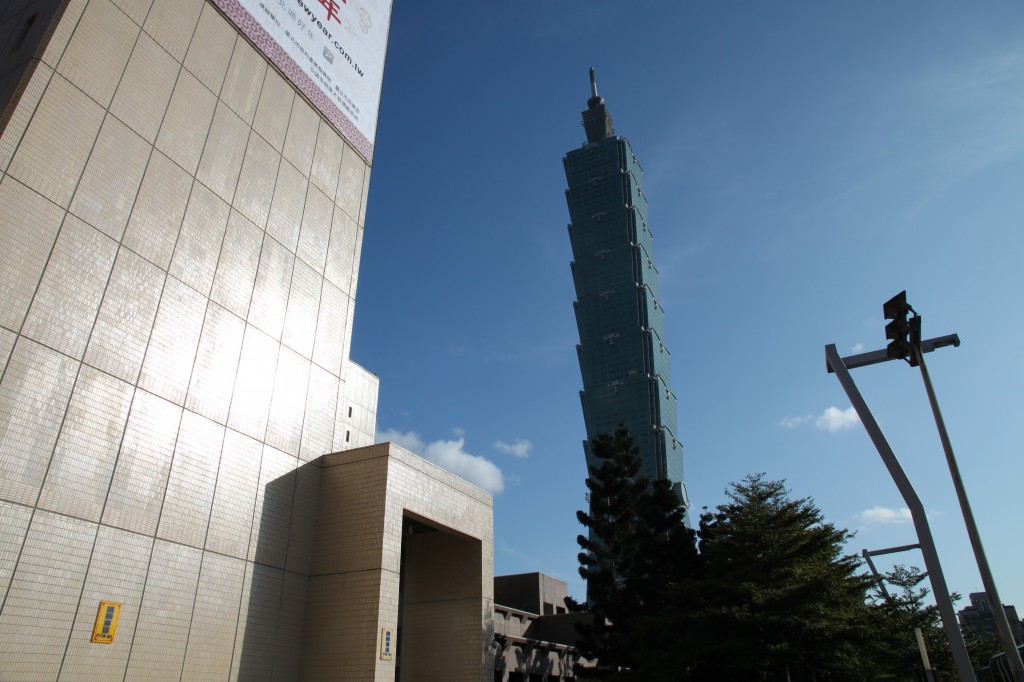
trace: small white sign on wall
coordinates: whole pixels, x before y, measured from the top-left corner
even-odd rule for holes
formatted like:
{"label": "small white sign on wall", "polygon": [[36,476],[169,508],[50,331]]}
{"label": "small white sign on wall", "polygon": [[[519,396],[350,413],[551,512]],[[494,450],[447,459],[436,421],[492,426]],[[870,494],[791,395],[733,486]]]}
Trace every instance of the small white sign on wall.
{"label": "small white sign on wall", "polygon": [[381,628],[380,653],[380,660],[390,661],[393,660],[393,649],[394,641],[393,630],[390,628]]}

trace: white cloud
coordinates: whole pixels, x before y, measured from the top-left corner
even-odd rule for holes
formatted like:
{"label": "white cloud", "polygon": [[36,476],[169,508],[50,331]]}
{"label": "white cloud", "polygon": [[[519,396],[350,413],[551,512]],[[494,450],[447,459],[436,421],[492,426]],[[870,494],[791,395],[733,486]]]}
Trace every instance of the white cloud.
{"label": "white cloud", "polygon": [[892,509],[878,506],[874,506],[855,515],[855,518],[866,524],[900,524],[910,522],[912,519],[911,514],[908,508]]}
{"label": "white cloud", "polygon": [[862,343],[858,342],[852,347],[852,351],[855,353],[859,353],[863,351],[865,347],[866,346]]}
{"label": "white cloud", "polygon": [[529,440],[517,439],[510,444],[500,440],[495,442],[492,446],[498,451],[512,455],[518,458],[527,458],[534,445]]}
{"label": "white cloud", "polygon": [[780,427],[792,429],[801,426],[814,418],[813,415],[803,415],[805,416],[783,418],[779,423]]}
{"label": "white cloud", "polygon": [[419,455],[471,483],[493,494],[500,494],[504,489],[504,478],[500,469],[492,462],[482,457],[464,451],[465,442],[463,429],[454,429],[457,440],[441,440],[425,443],[419,434],[412,431],[404,433],[392,429],[376,433],[376,442],[392,442]]}
{"label": "white cloud", "polygon": [[427,459],[485,490],[494,494],[500,494],[504,488],[503,475],[497,466],[485,458],[468,453],[464,451],[465,439],[461,437],[456,440],[449,441],[441,440],[428,444],[422,454]]}
{"label": "white cloud", "polygon": [[375,443],[391,442],[405,449],[418,454],[422,452],[424,448],[424,443],[420,435],[412,431],[405,433],[400,432],[394,429],[390,429],[376,433]]}
{"label": "white cloud", "polygon": [[817,429],[832,432],[853,428],[860,423],[860,419],[853,407],[842,410],[833,406],[826,408],[821,416],[817,418],[815,425]]}
{"label": "white cloud", "polygon": [[835,406],[826,408],[817,418],[811,414],[793,417],[784,417],[777,425],[782,428],[793,429],[801,427],[813,421],[817,429],[832,432],[853,428],[861,422],[855,410],[851,407],[845,410],[841,410]]}

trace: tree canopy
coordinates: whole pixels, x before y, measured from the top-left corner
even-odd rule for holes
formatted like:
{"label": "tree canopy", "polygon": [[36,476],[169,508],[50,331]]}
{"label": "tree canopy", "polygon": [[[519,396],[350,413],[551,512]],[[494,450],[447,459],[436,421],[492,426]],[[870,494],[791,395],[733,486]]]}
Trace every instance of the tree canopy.
{"label": "tree canopy", "polygon": [[883,670],[915,671],[923,677],[923,665],[914,630],[920,627],[932,667],[938,669],[953,670],[951,651],[942,628],[940,615],[935,605],[927,603],[928,589],[920,585],[928,575],[914,567],[897,565],[883,576],[883,582],[890,587],[883,592],[881,583],[875,589],[869,601],[871,608],[872,627],[877,636],[871,651],[876,658],[876,665]]}
{"label": "tree canopy", "polygon": [[770,481],[758,473],[726,489],[727,502],[701,515],[697,531],[686,527],[684,512],[668,481],[649,481],[638,475],[641,466],[631,438],[622,427],[614,434],[602,435],[590,443],[598,465],[586,480],[591,508],[577,513],[588,534],[579,536],[580,574],[588,583],[587,605],[574,605],[593,614],[589,624],[580,628],[579,650],[585,658],[598,661],[598,667],[579,671],[584,679],[629,680],[709,680],[732,679],[824,680],[869,679],[876,659],[870,655],[872,618],[866,599],[874,580],[860,573],[859,558],[843,553],[849,533],[827,522],[811,498],[792,499],[783,481]]}
{"label": "tree canopy", "polygon": [[[883,576],[883,582],[890,587],[884,592],[878,587],[870,600],[873,631],[877,633],[872,651],[875,655],[877,668],[887,674],[904,673],[911,670],[924,679],[923,664],[913,629],[920,628],[932,669],[939,671],[954,671],[955,667],[950,646],[943,628],[938,607],[928,599],[929,589],[923,585],[929,575],[916,567],[899,564]],[[973,668],[979,672],[989,666],[991,657],[1004,649],[997,636],[965,626],[960,626]],[[953,602],[959,601],[962,597],[955,592],[951,596]]]}
{"label": "tree canopy", "polygon": [[[750,475],[726,489],[727,502],[701,514],[697,530],[688,528],[680,503],[667,481],[649,481],[638,475],[640,459],[627,432],[623,429],[590,442],[598,465],[587,478],[590,508],[577,514],[588,534],[579,536],[580,575],[589,583],[587,604],[569,604],[593,615],[580,629],[579,653],[598,665],[576,670],[580,680],[677,682],[685,680],[718,680],[851,681],[920,679],[923,669],[913,628],[921,627],[934,669],[952,670],[951,656],[935,607],[927,602],[928,590],[920,585],[927,574],[899,565],[883,579],[896,590],[885,597],[878,580],[864,573],[859,557],[844,552],[851,533],[828,522],[810,497],[794,499],[782,480],[769,480],[762,474]],[[992,643],[978,641],[975,665],[985,664]]]}
{"label": "tree canopy", "polygon": [[726,491],[728,502],[701,516],[699,529],[701,576],[679,586],[689,602],[699,602],[699,609],[677,614],[691,644],[690,668],[695,679],[859,679],[863,673],[860,653],[868,638],[865,598],[873,580],[859,573],[859,559],[844,553],[844,544],[851,534],[826,521],[810,498],[791,499],[783,481],[770,481],[758,474],[749,476]]}

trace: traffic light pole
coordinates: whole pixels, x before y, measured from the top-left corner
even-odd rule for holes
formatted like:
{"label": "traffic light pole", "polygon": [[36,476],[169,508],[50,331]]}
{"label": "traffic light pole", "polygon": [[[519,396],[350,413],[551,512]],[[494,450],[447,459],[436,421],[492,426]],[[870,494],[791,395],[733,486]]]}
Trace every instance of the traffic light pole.
{"label": "traffic light pole", "polygon": [[967,650],[956,617],[923,506],[909,479],[884,436],[852,378],[846,365],[833,344],[826,346],[826,360],[828,369],[835,373],[901,494],[910,511],[945,632],[951,648],[956,669],[961,682],[972,682],[976,680]]}
{"label": "traffic light pole", "polygon": [[921,350],[918,346],[914,345],[913,350],[921,372],[948,465],[986,593],[992,606],[996,628],[1007,656],[1007,660],[1014,682],[1024,682],[1024,663],[1018,650],[993,578],[952,448]]}

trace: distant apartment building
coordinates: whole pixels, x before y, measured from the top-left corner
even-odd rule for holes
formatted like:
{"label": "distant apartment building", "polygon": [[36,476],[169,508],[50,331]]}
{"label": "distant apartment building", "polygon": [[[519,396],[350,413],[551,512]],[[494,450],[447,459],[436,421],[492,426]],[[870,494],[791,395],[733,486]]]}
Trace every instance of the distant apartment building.
{"label": "distant apartment building", "polygon": [[[998,638],[993,607],[986,592],[978,592],[969,594],[970,605],[958,611],[959,624],[963,627],[993,638]],[[1015,606],[1003,604],[1003,608],[1015,642],[1019,646],[1024,644],[1024,625],[1018,615]]]}

